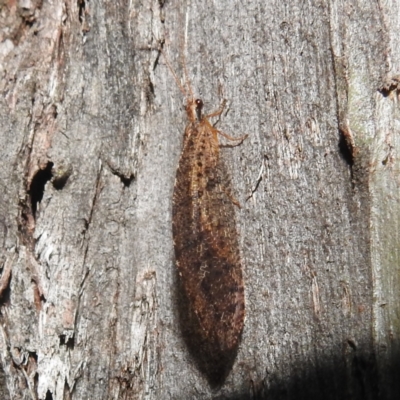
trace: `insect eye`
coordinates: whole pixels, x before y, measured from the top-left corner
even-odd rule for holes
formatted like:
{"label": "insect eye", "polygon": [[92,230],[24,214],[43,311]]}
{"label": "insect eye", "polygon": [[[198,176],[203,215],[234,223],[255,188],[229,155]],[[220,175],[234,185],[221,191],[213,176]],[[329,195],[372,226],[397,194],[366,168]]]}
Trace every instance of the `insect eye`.
{"label": "insect eye", "polygon": [[203,107],[203,101],[201,99],[197,99],[195,102],[197,106],[197,110],[201,111]]}

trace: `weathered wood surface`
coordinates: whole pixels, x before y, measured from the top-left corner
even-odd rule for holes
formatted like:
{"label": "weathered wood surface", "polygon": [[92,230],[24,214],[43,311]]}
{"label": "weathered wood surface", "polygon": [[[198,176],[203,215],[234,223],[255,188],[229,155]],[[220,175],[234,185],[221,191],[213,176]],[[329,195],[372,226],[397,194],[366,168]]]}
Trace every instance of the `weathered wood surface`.
{"label": "weathered wood surface", "polygon": [[[75,2],[20,0],[0,3],[0,134],[2,146],[0,175],[1,311],[0,351],[5,379],[1,379],[2,398],[21,399],[206,399],[210,398],[327,399],[397,399],[400,393],[399,310],[400,277],[399,228],[400,205],[399,176],[399,140],[400,6],[398,2],[324,1],[208,1],[185,3],[175,1]],[[189,73],[207,112],[215,109],[225,97],[230,110],[221,117],[218,127],[227,133],[250,136],[241,146],[223,149],[242,208],[236,215],[245,280],[246,320],[238,355],[224,386],[214,393],[191,359],[179,329],[171,221],[173,184],[186,121],[182,97],[157,49],[165,42],[174,65],[179,66],[185,13],[189,15],[187,54]]]}

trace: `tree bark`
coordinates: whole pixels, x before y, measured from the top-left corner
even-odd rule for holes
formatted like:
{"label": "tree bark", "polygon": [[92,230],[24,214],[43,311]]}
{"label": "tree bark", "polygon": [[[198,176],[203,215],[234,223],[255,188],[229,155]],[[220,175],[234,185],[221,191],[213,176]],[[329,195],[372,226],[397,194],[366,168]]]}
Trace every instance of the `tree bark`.
{"label": "tree bark", "polygon": [[[0,3],[0,131],[2,147],[0,168],[1,318],[0,351],[4,375],[0,375],[0,394],[3,399],[249,399],[397,399],[400,395],[400,313],[399,190],[400,108],[400,4],[395,1],[251,1],[185,2],[156,0],[122,2],[19,0]],[[180,78],[183,74],[183,53],[196,95],[202,98],[207,112],[216,110],[224,97],[229,105],[219,120],[217,128],[234,136],[250,135],[240,146],[222,148],[241,209],[235,213],[245,282],[246,318],[238,354],[228,377],[220,388],[210,387],[184,342],[178,314],[179,298],[171,226],[172,192],[185,124],[184,99],[159,50],[163,49]]]}

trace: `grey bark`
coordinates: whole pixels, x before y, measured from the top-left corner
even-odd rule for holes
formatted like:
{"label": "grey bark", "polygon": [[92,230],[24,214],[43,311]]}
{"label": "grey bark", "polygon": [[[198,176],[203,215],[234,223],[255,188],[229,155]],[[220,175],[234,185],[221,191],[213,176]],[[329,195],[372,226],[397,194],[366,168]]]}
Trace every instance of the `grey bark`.
{"label": "grey bark", "polygon": [[[23,0],[0,3],[0,133],[2,142],[0,176],[1,310],[0,349],[4,378],[0,379],[2,399],[160,399],[257,398],[280,399],[398,399],[400,394],[400,356],[399,149],[400,4],[395,1],[218,1],[184,2],[155,0],[123,2]],[[236,215],[245,274],[246,320],[241,345],[233,368],[222,388],[212,390],[187,351],[178,322],[176,285],[171,228],[171,205],[174,177],[186,121],[183,98],[159,51],[162,46],[182,77],[182,51],[186,51],[189,74],[196,92],[211,112],[226,97],[230,106],[219,122],[219,128],[233,135],[250,134],[241,146],[225,149],[236,194],[243,208]]]}

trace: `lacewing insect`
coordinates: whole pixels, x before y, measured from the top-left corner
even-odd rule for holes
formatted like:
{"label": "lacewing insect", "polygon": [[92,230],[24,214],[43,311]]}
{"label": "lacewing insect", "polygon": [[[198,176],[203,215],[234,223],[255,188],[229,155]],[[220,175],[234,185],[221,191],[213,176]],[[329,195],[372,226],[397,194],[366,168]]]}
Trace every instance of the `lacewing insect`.
{"label": "lacewing insect", "polygon": [[183,139],[183,147],[177,170],[173,196],[172,219],[172,226],[176,265],[179,277],[182,330],[187,344],[199,367],[206,375],[211,385],[222,384],[230,370],[234,361],[244,324],[245,308],[242,270],[235,219],[235,206],[239,206],[232,193],[231,184],[226,168],[220,153],[219,134],[231,141],[242,142],[247,136],[234,138],[218,130],[210,123],[209,119],[218,116],[223,112],[225,101],[219,110],[208,115],[202,115],[203,101],[195,98],[188,76],[185,59],[183,58],[184,85],[180,82],[167,56],[163,53],[167,65],[186,100],[186,111],[188,120]]}

